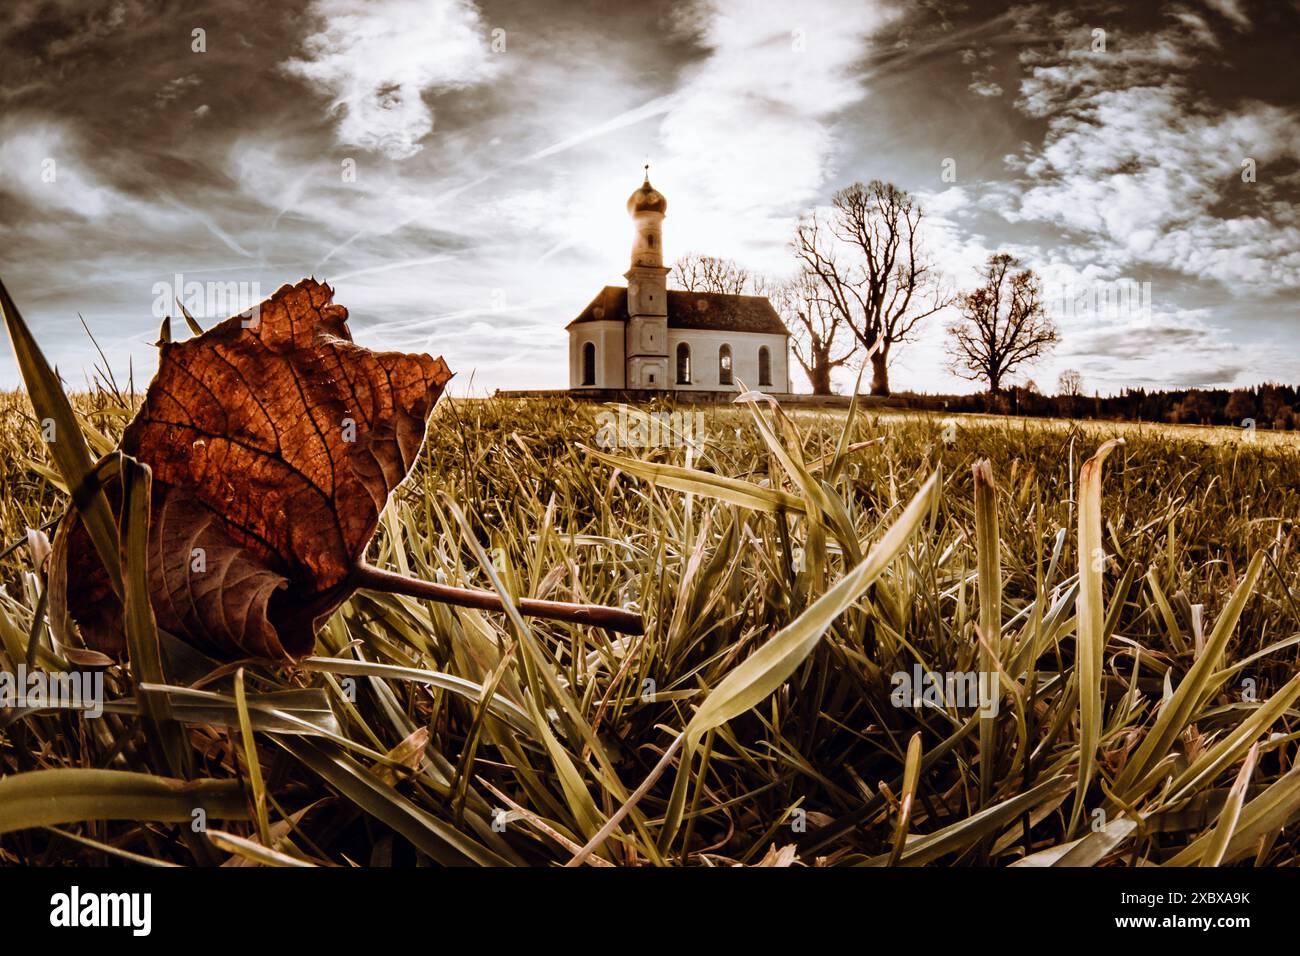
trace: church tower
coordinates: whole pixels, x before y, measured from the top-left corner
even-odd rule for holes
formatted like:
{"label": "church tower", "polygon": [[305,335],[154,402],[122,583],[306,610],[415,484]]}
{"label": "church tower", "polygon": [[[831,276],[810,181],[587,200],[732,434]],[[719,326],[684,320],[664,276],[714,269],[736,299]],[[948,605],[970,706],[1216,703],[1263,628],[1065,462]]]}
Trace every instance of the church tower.
{"label": "church tower", "polygon": [[627,372],[627,388],[657,389],[668,388],[667,277],[670,270],[663,265],[662,226],[667,206],[666,198],[650,185],[647,165],[644,183],[628,198],[627,209],[636,226],[630,268],[625,274],[628,284],[627,310],[629,318],[626,350]]}

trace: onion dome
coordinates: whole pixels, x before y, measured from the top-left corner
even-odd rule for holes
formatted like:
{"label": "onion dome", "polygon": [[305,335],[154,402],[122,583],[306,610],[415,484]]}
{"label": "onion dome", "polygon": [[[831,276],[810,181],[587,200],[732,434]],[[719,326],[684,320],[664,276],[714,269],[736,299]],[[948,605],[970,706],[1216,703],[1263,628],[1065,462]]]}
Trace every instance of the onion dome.
{"label": "onion dome", "polygon": [[651,185],[648,178],[648,164],[646,170],[646,178],[642,185],[632,193],[627,202],[627,207],[629,214],[634,216],[643,212],[656,212],[662,214],[666,214],[667,204],[666,198]]}

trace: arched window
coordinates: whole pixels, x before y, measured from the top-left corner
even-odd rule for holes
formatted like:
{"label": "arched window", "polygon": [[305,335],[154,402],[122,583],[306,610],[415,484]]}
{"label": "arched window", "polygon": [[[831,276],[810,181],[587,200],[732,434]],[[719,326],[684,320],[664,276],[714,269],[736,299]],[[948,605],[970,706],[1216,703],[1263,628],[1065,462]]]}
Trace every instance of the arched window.
{"label": "arched window", "polygon": [[720,347],[719,354],[719,383],[723,385],[733,385],[732,350],[729,345],[725,344]]}
{"label": "arched window", "polygon": [[759,348],[758,356],[759,378],[759,386],[772,386],[771,375],[771,361],[769,349],[765,346]]}
{"label": "arched window", "polygon": [[582,386],[594,386],[596,374],[596,349],[594,343],[588,342],[583,345],[582,354]]}
{"label": "arched window", "polygon": [[677,384],[691,384],[691,359],[689,346],[684,342],[677,345],[676,354]]}

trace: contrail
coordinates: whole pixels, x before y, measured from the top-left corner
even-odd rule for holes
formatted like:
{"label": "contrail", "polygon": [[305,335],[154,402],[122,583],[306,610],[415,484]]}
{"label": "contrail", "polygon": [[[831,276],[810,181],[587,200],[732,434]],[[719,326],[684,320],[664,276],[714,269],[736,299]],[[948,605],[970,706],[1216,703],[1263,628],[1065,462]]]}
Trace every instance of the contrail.
{"label": "contrail", "polygon": [[625,112],[609,120],[514,162],[510,167],[525,162],[530,162],[563,152],[596,137],[633,125],[651,117],[667,113],[674,104],[679,95],[674,93],[659,97],[637,108]]}
{"label": "contrail", "polygon": [[179,210],[192,216],[200,222],[217,238],[232,250],[248,258],[256,258],[253,254],[242,246],[232,237],[215,224],[213,220],[204,214],[183,204],[171,196],[161,192],[157,195],[166,203]]}
{"label": "contrail", "polygon": [[504,306],[497,308],[474,307],[400,322],[383,323],[382,329],[386,336],[398,335],[408,332],[423,332],[433,325],[461,319],[480,318],[496,315],[525,312],[551,303],[534,301],[518,305]]}
{"label": "contrail", "polygon": [[[387,235],[404,227],[421,216],[427,214],[427,209],[421,209],[381,229],[367,227],[359,230],[331,249],[313,268],[314,272],[318,271],[335,255],[363,236],[374,234]],[[434,205],[454,197],[491,179],[496,173],[479,176],[470,182],[450,189],[434,198]]]}
{"label": "contrail", "polygon": [[331,283],[363,275],[385,272],[416,266],[432,264],[452,260],[458,257],[448,254],[405,260],[359,269],[330,277]]}

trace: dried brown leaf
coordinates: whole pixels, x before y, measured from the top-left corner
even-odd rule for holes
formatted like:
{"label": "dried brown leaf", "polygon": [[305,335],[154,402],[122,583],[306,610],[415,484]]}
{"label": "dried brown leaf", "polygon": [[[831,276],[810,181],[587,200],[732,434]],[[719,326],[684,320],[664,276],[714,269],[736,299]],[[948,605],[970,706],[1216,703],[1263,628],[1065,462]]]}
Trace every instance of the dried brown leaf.
{"label": "dried brown leaf", "polygon": [[[149,466],[154,474],[149,546],[151,598],[159,626],[218,656],[299,657],[311,652],[317,625],[355,591],[354,571],[363,557],[390,493],[408,474],[422,445],[428,418],[451,373],[440,357],[369,350],[353,343],[346,324],[347,309],[332,302],[333,289],[308,278],[283,287],[251,313],[232,317],[186,342],[160,342],[160,366],[138,413],[125,432],[120,450]],[[83,526],[73,515],[57,531],[50,574],[51,619],[64,627],[65,614],[77,623],[87,647],[114,655],[123,653],[122,610]]]}

